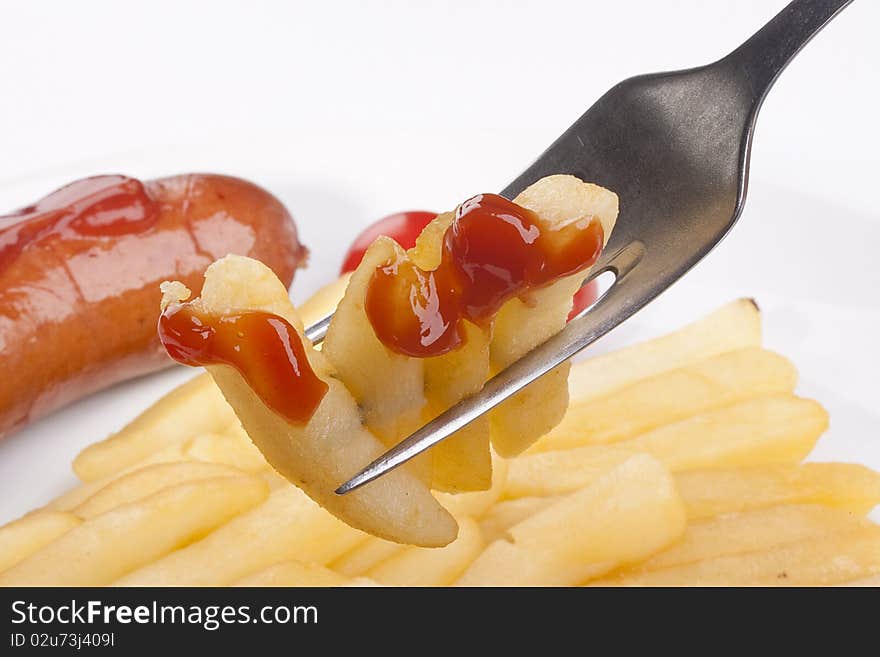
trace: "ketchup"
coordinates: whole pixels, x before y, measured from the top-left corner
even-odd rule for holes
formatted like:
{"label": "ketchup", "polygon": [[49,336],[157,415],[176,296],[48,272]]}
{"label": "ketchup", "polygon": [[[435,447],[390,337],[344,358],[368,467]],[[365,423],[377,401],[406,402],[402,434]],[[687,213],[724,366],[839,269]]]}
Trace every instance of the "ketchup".
{"label": "ketchup", "polygon": [[329,386],[315,374],[307,358],[301,338],[292,325],[282,317],[267,312],[251,311],[215,316],[199,312],[189,303],[169,305],[160,316],[158,328],[160,339],[171,358],[185,365],[200,366],[223,364],[231,366],[237,370],[266,405],[292,423],[304,424],[311,418],[327,391]]}
{"label": "ketchup", "polygon": [[106,175],[82,179],[61,188],[32,205],[11,214],[0,217],[0,272],[28,248],[43,245],[54,239],[65,239],[113,237],[146,231],[156,224],[158,217],[157,204],[148,194],[141,181],[119,175]]}
{"label": "ketchup", "polygon": [[455,349],[463,340],[460,322],[465,319],[486,327],[506,301],[592,266],[600,255],[604,237],[601,222],[591,215],[557,228],[541,219],[537,214],[498,195],[482,194],[465,201],[456,211],[455,219],[444,235],[440,265],[433,271],[422,270],[404,255],[377,268],[367,288],[365,311],[377,337],[392,351],[415,357],[439,356]]}

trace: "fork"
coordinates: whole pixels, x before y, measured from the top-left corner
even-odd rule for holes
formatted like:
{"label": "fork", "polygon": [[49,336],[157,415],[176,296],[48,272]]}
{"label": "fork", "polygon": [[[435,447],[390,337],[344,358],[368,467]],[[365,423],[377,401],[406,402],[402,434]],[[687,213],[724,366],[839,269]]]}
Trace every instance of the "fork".
{"label": "fork", "polygon": [[[614,190],[621,200],[619,218],[609,241],[586,282],[610,271],[615,279],[600,299],[554,336],[490,379],[480,392],[457,403],[385,453],[336,490],[339,495],[354,490],[434,446],[597,340],[645,306],[695,265],[727,234],[742,212],[746,197],[750,153],[757,114],[767,93],[788,62],[851,0],[794,0],[739,48],[713,64],[687,70],[631,77],[610,89],[527,169],[501,192],[510,199],[538,179],[551,174],[572,174]],[[305,332],[314,341],[322,340],[330,320],[328,315]]]}

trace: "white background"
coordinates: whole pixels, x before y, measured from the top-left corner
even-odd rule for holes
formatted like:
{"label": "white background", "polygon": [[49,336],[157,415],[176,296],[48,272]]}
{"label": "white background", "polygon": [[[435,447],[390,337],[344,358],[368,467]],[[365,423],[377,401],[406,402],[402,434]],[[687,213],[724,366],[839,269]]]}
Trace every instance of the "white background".
{"label": "white background", "polygon": [[[312,250],[311,265],[293,285],[296,299],[332,278],[352,234],[379,216],[404,208],[448,209],[470,194],[501,189],[611,85],[633,74],[688,67],[713,61],[738,45],[785,4],[781,0],[449,2],[95,2],[0,3],[0,209],[13,209],[78,176],[117,171],[145,177],[195,170],[223,171],[252,179],[279,195],[296,216],[303,239]],[[880,469],[880,386],[878,382],[880,318],[880,213],[877,200],[880,148],[877,125],[880,1],[857,0],[802,52],[778,82],[761,112],[753,155],[750,199],[740,225],[709,259],[648,309],[597,346],[601,349],[677,326],[738,295],[756,296],[765,308],[767,343],[796,360],[802,372],[802,392],[819,398],[832,412],[832,431],[821,441],[816,457],[860,461]],[[44,420],[0,445],[0,522],[20,514],[74,483],[68,464],[79,448],[118,428],[190,371],[177,370],[109,390]]]}

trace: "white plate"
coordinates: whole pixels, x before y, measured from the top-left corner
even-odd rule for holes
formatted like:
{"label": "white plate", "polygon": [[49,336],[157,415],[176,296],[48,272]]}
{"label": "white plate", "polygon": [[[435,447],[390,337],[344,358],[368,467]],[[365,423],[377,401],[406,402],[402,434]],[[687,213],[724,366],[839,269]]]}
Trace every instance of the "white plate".
{"label": "white plate", "polygon": [[[794,360],[801,372],[800,393],[820,400],[831,412],[832,428],[821,440],[811,459],[859,462],[880,470],[880,389],[878,385],[880,306],[880,267],[875,256],[880,239],[880,223],[874,215],[846,208],[840,200],[785,188],[757,178],[744,217],[728,239],[703,263],[654,303],[595,346],[595,353],[656,335],[690,321],[738,296],[755,297],[763,311],[766,344]],[[447,198],[433,194],[423,202],[412,202],[417,173],[409,182],[379,188],[322,162],[320,169],[306,157],[301,167],[277,157],[274,162],[246,148],[232,149],[227,144],[222,153],[207,147],[182,153],[166,152],[120,156],[38,176],[0,188],[0,210],[19,206],[78,176],[119,170],[147,177],[182,170],[224,169],[261,182],[292,208],[304,240],[312,250],[311,266],[294,283],[294,299],[301,299],[323,282],[331,280],[351,237],[374,217],[410,206],[448,205],[482,189],[462,189]],[[195,373],[178,368],[117,386],[79,402],[23,430],[0,444],[0,523],[22,514],[76,484],[69,463],[80,449],[116,430],[168,390]],[[368,146],[349,156],[347,171],[365,171],[375,150]]]}

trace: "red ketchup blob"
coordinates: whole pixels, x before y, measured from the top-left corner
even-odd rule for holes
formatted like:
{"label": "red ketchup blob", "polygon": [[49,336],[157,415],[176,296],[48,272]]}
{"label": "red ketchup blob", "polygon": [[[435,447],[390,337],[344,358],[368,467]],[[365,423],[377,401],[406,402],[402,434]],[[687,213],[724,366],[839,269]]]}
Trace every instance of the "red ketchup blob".
{"label": "red ketchup blob", "polygon": [[142,181],[119,175],[106,175],[82,179],[68,185],[43,198],[35,204],[8,215],[0,216],[0,272],[4,269],[27,248],[44,244],[51,240],[104,237],[113,237],[145,231],[154,226],[158,218],[157,203],[148,195]]}
{"label": "red ketchup blob", "polygon": [[187,303],[169,305],[159,318],[158,330],[161,341],[171,358],[188,366],[228,365],[237,370],[266,405],[292,423],[304,424],[311,418],[327,391],[329,386],[315,374],[307,358],[301,338],[292,325],[282,317],[266,312],[252,311],[216,316],[200,313]]}
{"label": "red ketchup blob", "polygon": [[498,195],[482,194],[467,200],[457,209],[455,219],[444,235],[440,265],[433,271],[424,271],[404,256],[377,268],[367,289],[365,311],[377,337],[393,351],[413,357],[430,357],[447,353],[461,344],[460,322],[465,319],[480,325],[488,325],[506,301],[590,267],[599,257],[603,244],[603,230],[599,220],[591,216],[557,227],[541,219],[537,214]]}

